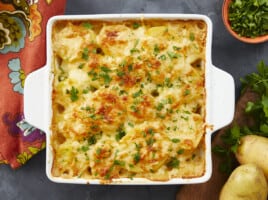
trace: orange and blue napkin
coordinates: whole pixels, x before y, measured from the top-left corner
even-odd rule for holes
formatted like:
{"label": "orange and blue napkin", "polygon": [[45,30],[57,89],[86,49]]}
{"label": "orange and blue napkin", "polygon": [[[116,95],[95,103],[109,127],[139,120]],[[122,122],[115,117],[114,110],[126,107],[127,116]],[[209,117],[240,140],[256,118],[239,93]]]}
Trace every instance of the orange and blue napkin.
{"label": "orange and blue napkin", "polygon": [[45,148],[45,134],[41,131],[32,126],[24,120],[23,111],[23,105],[24,83],[26,76],[33,71],[45,65],[46,61],[46,25],[49,18],[55,15],[64,14],[66,0],[0,0],[0,97],[0,163],[8,164],[15,169],[26,163],[30,158],[41,150]]}

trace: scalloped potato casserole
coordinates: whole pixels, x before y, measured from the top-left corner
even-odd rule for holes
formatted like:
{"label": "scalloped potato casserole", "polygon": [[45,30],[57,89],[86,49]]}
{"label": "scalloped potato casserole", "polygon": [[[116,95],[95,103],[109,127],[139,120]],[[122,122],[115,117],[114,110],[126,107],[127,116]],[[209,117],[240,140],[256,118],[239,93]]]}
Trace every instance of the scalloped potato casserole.
{"label": "scalloped potato casserole", "polygon": [[146,19],[121,21],[63,20],[55,23],[52,32],[52,40],[53,56],[52,71],[54,76],[52,102],[53,113],[51,126],[52,134],[51,140],[54,156],[52,171],[53,176],[67,178],[99,179],[107,182],[119,178],[144,178],[155,181],[164,181],[174,178],[199,177],[205,173],[205,144],[204,137],[205,133],[206,103],[205,76],[207,24],[201,20],[144,20]]}

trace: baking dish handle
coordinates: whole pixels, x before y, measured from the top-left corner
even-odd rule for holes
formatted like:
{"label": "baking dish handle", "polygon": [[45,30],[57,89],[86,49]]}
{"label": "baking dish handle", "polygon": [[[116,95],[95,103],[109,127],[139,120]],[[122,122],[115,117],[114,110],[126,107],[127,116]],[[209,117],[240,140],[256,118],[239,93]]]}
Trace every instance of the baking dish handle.
{"label": "baking dish handle", "polygon": [[213,131],[215,131],[227,125],[232,121],[234,116],[235,102],[235,86],[233,77],[228,73],[214,66],[212,66],[212,78],[210,86],[213,93],[212,98],[212,102],[207,102],[212,105],[211,109],[212,109],[210,113],[212,114],[211,119],[213,126]]}
{"label": "baking dish handle", "polygon": [[45,127],[46,121],[45,114],[49,112],[46,111],[47,106],[45,105],[47,97],[46,96],[46,91],[45,91],[48,87],[47,82],[49,77],[48,76],[48,70],[46,66],[43,67],[27,75],[24,86],[24,116],[26,121],[30,124],[46,132]]}

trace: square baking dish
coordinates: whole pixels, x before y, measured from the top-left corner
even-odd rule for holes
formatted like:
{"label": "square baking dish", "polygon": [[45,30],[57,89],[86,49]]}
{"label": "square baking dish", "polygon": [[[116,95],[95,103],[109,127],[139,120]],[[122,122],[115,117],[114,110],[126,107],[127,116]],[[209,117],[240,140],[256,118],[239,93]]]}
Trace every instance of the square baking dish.
{"label": "square baking dish", "polygon": [[25,80],[24,95],[24,112],[26,121],[45,132],[47,145],[46,152],[46,173],[49,179],[54,182],[63,183],[90,184],[101,184],[104,182],[95,178],[91,180],[79,178],[69,178],[67,179],[53,176],[51,172],[53,159],[53,150],[51,144],[51,138],[52,100],[52,85],[54,76],[51,70],[52,56],[52,28],[55,23],[59,21],[70,20],[74,21],[85,20],[97,20],[118,22],[126,20],[141,20],[139,19],[150,20],[160,19],[167,20],[201,20],[205,22],[207,26],[206,49],[205,78],[206,100],[206,132],[204,137],[205,143],[205,172],[201,177],[181,178],[172,178],[167,181],[153,181],[143,178],[124,178],[114,179],[106,184],[142,185],[169,184],[192,184],[205,182],[209,179],[212,173],[211,148],[211,139],[212,133],[228,124],[232,121],[234,113],[234,102],[235,100],[234,81],[231,75],[216,67],[212,64],[211,59],[212,27],[212,23],[210,19],[204,15],[188,14],[104,14],[102,15],[69,15],[52,17],[47,24],[47,65],[29,74]]}

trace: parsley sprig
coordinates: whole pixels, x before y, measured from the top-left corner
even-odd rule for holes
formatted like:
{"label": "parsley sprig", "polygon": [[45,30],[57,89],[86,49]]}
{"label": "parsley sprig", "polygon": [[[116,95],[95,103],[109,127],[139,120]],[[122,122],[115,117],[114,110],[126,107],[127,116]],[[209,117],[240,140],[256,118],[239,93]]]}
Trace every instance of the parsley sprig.
{"label": "parsley sprig", "polygon": [[79,97],[78,98],[78,93],[79,93],[78,89],[73,86],[72,87],[69,91],[69,89],[66,90],[66,93],[70,95],[70,98],[72,102],[73,102],[77,101]]}
{"label": "parsley sprig", "polygon": [[257,64],[257,72],[252,73],[247,75],[243,78],[240,79],[242,86],[242,91],[243,93],[247,87],[258,94],[260,98],[259,98],[254,102],[249,101],[246,106],[245,113],[251,116],[254,121],[254,125],[249,127],[250,126],[239,127],[236,123],[222,135],[221,138],[224,146],[213,146],[213,152],[219,154],[224,158],[223,162],[220,166],[220,171],[230,173],[232,169],[232,160],[231,155],[236,152],[239,145],[241,137],[252,134],[268,137],[268,66],[262,61]]}

